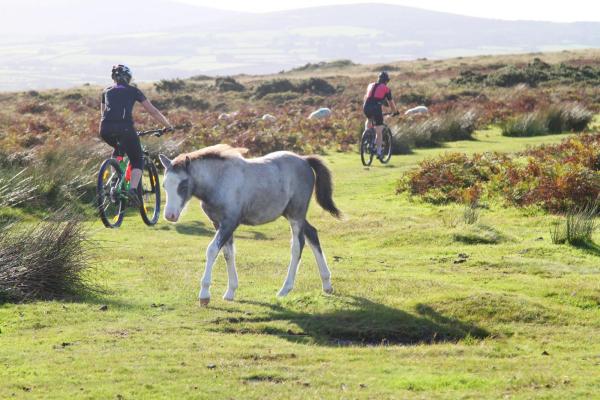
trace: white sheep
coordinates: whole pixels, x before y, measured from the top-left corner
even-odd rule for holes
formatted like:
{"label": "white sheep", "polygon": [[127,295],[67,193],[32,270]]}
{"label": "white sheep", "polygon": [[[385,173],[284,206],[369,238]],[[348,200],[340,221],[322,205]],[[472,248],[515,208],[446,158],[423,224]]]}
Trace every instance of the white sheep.
{"label": "white sheep", "polygon": [[426,113],[428,112],[428,108],[425,106],[421,105],[410,109],[408,110],[404,113],[405,115],[416,114],[421,114]]}
{"label": "white sheep", "polygon": [[324,119],[329,117],[332,115],[332,111],[328,108],[323,107],[311,113],[308,118],[311,119]]}
{"label": "white sheep", "polygon": [[261,119],[264,121],[270,122],[274,122],[278,119],[276,117],[270,114],[264,114]]}

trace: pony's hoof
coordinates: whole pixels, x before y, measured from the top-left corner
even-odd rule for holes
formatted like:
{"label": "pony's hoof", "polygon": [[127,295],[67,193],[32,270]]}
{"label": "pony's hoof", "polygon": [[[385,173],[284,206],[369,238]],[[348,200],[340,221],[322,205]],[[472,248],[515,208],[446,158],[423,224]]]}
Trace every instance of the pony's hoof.
{"label": "pony's hoof", "polygon": [[234,294],[231,294],[227,293],[223,295],[223,300],[228,301],[234,301]]}
{"label": "pony's hoof", "polygon": [[292,289],[283,288],[278,292],[277,297],[283,297],[287,296],[287,295],[291,290]]}
{"label": "pony's hoof", "polygon": [[334,292],[334,291],[333,287],[328,287],[330,288],[323,288],[323,292],[327,294],[333,294]]}
{"label": "pony's hoof", "polygon": [[200,298],[199,301],[200,305],[203,306],[207,306],[209,304],[210,300],[210,298],[206,298],[204,299]]}

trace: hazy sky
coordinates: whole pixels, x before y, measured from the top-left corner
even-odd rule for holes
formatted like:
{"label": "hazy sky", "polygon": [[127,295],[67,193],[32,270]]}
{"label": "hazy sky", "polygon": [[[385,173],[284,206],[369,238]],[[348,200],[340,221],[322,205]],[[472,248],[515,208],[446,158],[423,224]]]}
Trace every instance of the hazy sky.
{"label": "hazy sky", "polygon": [[[562,22],[585,21],[600,21],[600,1],[596,0],[503,0],[499,1],[469,0],[388,0],[377,2],[392,4],[404,5],[471,16],[507,19],[517,19],[540,20]],[[327,5],[357,3],[369,3],[369,1],[361,0],[268,0],[220,0],[216,2],[212,0],[174,0],[180,2],[218,8],[250,12],[262,12]]]}

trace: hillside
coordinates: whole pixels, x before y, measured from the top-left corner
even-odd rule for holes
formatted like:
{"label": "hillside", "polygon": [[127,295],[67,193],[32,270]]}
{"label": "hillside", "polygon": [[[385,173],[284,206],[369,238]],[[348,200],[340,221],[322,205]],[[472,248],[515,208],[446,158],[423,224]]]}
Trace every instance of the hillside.
{"label": "hillside", "polygon": [[[554,23],[523,21],[506,21],[468,17],[407,7],[376,4],[366,4],[322,7],[261,14],[243,14],[174,4],[164,0],[153,0],[141,8],[128,4],[95,1],[49,9],[11,0],[5,8],[9,11],[0,15],[0,54],[5,61],[0,71],[0,90],[34,89],[71,86],[84,83],[101,83],[109,66],[120,61],[131,65],[140,81],[190,76],[205,73],[222,75],[239,73],[264,74],[292,68],[310,62],[346,59],[365,64],[422,58],[443,58],[481,54],[510,53],[600,47],[600,23]],[[367,14],[377,18],[364,18]]]}

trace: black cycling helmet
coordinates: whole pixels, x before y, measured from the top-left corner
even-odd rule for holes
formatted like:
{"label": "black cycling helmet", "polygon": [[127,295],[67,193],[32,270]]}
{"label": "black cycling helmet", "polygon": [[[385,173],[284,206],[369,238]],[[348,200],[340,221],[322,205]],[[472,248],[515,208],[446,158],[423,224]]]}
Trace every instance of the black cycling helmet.
{"label": "black cycling helmet", "polygon": [[386,71],[382,71],[379,75],[378,78],[378,83],[384,83],[384,84],[389,82],[390,80],[388,73]]}
{"label": "black cycling helmet", "polygon": [[117,82],[129,83],[131,81],[132,77],[132,73],[130,69],[125,65],[121,64],[117,64],[119,65],[114,65],[112,68],[111,75],[112,79]]}

